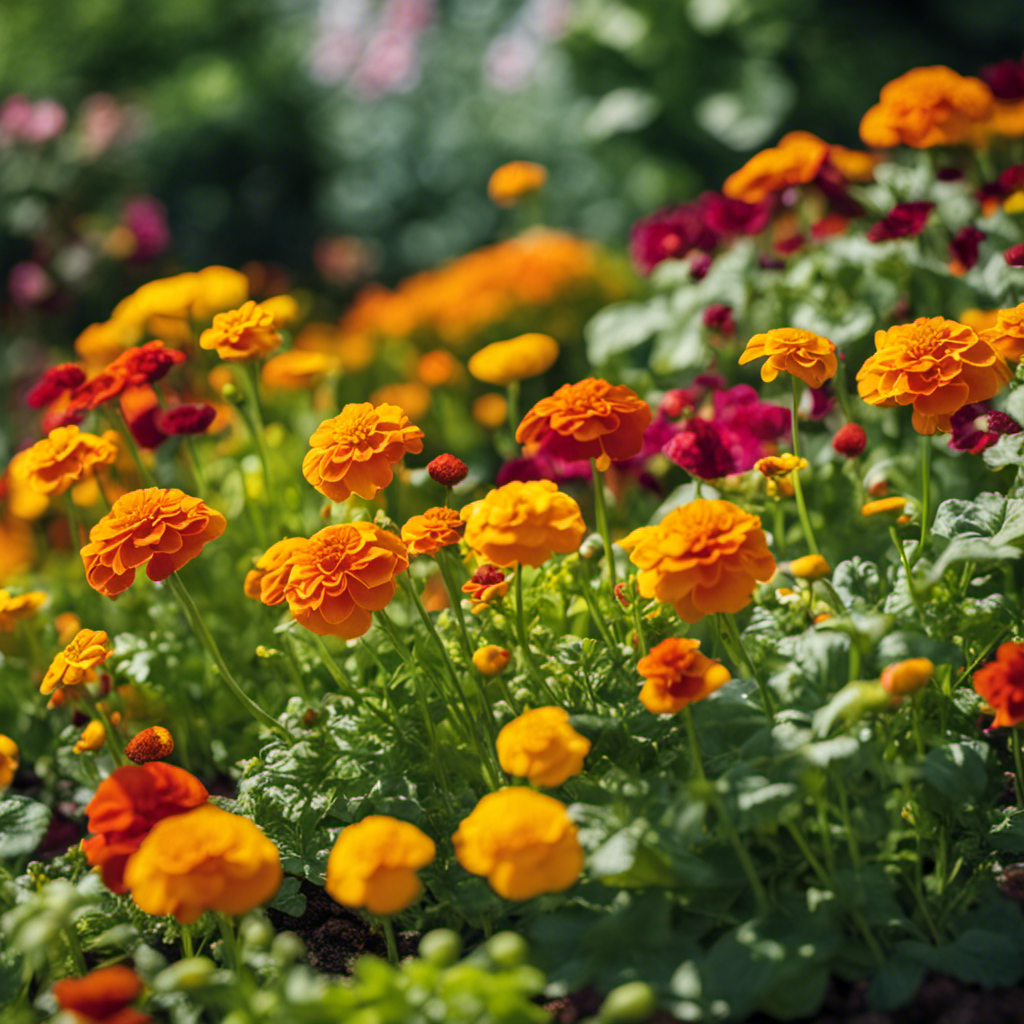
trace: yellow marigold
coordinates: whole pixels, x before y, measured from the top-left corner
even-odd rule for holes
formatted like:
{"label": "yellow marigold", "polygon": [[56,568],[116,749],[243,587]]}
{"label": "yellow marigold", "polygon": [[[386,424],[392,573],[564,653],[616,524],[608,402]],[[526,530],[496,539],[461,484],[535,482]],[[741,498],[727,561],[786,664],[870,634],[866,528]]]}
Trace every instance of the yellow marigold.
{"label": "yellow marigold", "polygon": [[831,573],[831,569],[827,561],[819,554],[811,554],[792,560],[788,565],[788,573],[796,578],[812,580],[823,578]]}
{"label": "yellow marigold", "polygon": [[0,734],[0,791],[10,786],[20,761],[19,748],[13,740],[4,734]]}
{"label": "yellow marigold", "polygon": [[107,365],[139,339],[140,332],[138,328],[117,320],[110,320],[89,325],[75,338],[74,349],[77,355],[90,367],[98,368]]}
{"label": "yellow marigold", "polygon": [[728,501],[698,499],[673,510],[657,525],[639,528],[617,543],[629,552],[631,562],[639,568],[638,585],[641,596],[672,604],[684,621],[694,623],[708,613],[738,612],[748,604],[758,581],[768,581],[776,570],[775,561],[768,549],[759,518],[742,510]]}
{"label": "yellow marigold", "polygon": [[261,383],[269,389],[284,390],[305,390],[310,388],[327,375],[336,371],[338,364],[337,358],[326,353],[292,349],[272,357],[266,361],[261,370]]}
{"label": "yellow marigold", "polygon": [[548,892],[560,892],[573,885],[582,870],[583,852],[577,837],[577,828],[571,821],[564,805],[553,798],[524,787],[505,787],[483,797],[468,817],[461,822],[453,838],[457,860],[467,871],[487,878],[493,890],[504,899],[520,901]]}
{"label": "yellow marigold", "polygon": [[984,331],[996,325],[1000,310],[994,309],[967,308],[962,311],[957,318],[959,322],[975,330],[979,335]]}
{"label": "yellow marigold", "polygon": [[25,572],[31,565],[34,549],[32,529],[26,523],[16,518],[8,500],[8,509],[10,516],[7,522],[0,521],[0,585],[12,578]]}
{"label": "yellow marigold", "polygon": [[372,612],[382,610],[393,598],[396,588],[395,577],[409,567],[408,552],[400,539],[370,523],[360,522],[325,527],[292,555],[292,567],[284,586],[284,594],[292,614],[299,623],[317,634],[352,639],[364,634],[372,625]]}
{"label": "yellow marigold", "polygon": [[444,349],[435,349],[422,354],[417,363],[417,375],[422,383],[427,386],[433,388],[456,382],[461,376],[461,364],[451,353]]}
{"label": "yellow marigold", "polygon": [[493,430],[500,428],[505,421],[508,414],[507,399],[499,393],[490,392],[478,397],[472,403],[471,411],[474,421],[483,428]]}
{"label": "yellow marigold", "polygon": [[125,746],[125,755],[136,764],[143,764],[155,761],[160,761],[170,756],[174,749],[174,743],[172,735],[167,729],[160,726],[152,726],[141,731]]}
{"label": "yellow marigold", "polygon": [[778,146],[763,150],[752,157],[743,166],[728,177],[723,185],[722,191],[727,197],[750,203],[761,202],[769,196],[790,186],[809,183],[816,177],[828,153],[829,145],[808,133],[791,133],[790,137],[782,140]]}
{"label": "yellow marigold", "polygon": [[400,408],[412,419],[418,419],[430,409],[432,398],[431,390],[417,380],[410,382],[388,384],[374,390],[369,397],[372,405],[388,404]]}
{"label": "yellow marigold", "polygon": [[993,96],[987,86],[978,79],[964,77],[945,66],[932,66],[912,69],[888,83],[881,90],[879,103],[869,109],[860,123],[860,137],[869,147],[890,148],[901,144],[919,148],[958,144],[964,141],[973,127],[990,116]]}
{"label": "yellow marigold", "polygon": [[387,816],[371,815],[341,830],[330,854],[327,865],[325,888],[333,899],[344,906],[367,909],[370,913],[383,916],[396,914],[411,904],[421,893],[422,885],[416,872],[431,862],[435,855],[435,843],[415,825]]}
{"label": "yellow marigold", "polygon": [[71,425],[52,429],[46,438],[35,443],[18,463],[17,471],[32,490],[48,496],[60,495],[96,468],[114,463],[119,450],[111,437],[94,435],[80,431],[79,426]]}
{"label": "yellow marigold", "polygon": [[280,887],[282,872],[277,849],[252,821],[206,803],[184,813],[171,815],[157,822],[128,861],[124,875],[125,883],[136,905],[147,913],[155,915],[174,915],[181,924],[190,924],[208,910],[234,915],[244,914],[272,898]]}
{"label": "yellow marigold", "polygon": [[265,299],[260,302],[263,309],[270,313],[276,326],[280,328],[288,327],[298,319],[300,314],[299,304],[293,296],[286,294],[282,294]]}
{"label": "yellow marigold", "polygon": [[929,658],[911,658],[891,664],[884,669],[879,680],[882,687],[891,694],[901,696],[912,694],[926,685],[934,674],[935,666]]}
{"label": "yellow marigold", "polygon": [[442,548],[458,543],[461,538],[465,525],[460,514],[456,510],[445,507],[435,507],[427,510],[424,514],[411,517],[402,528],[401,536],[408,549],[410,555],[433,555]]}
{"label": "yellow marigold", "polygon": [[1012,374],[1004,359],[988,341],[981,338],[969,327],[941,317],[917,318],[912,324],[895,326],[875,334],[876,351],[865,361],[857,375],[858,391],[863,401],[878,406],[913,405],[913,428],[922,434],[947,433],[951,430],[950,416],[965,405],[990,399],[1010,380]]}
{"label": "yellow marigold", "polygon": [[708,658],[699,651],[699,640],[671,637],[656,645],[637,663],[637,671],[646,680],[638,698],[647,710],[655,714],[677,713],[691,703],[703,699],[729,681],[731,674],[723,665]]}
{"label": "yellow marigold", "polygon": [[0,590],[0,632],[10,632],[14,630],[18,621],[35,615],[45,602],[47,595],[40,591],[30,591],[15,595],[6,590]]}
{"label": "yellow marigold", "polygon": [[216,351],[221,358],[230,361],[250,360],[263,358],[279,346],[282,340],[275,323],[273,315],[251,299],[238,309],[220,313],[214,316],[212,325],[200,335],[200,345],[203,349]]}
{"label": "yellow marigold", "polygon": [[508,649],[492,644],[480,647],[472,653],[472,661],[475,668],[482,674],[488,676],[493,676],[502,672],[508,664],[512,656]]}
{"label": "yellow marigold", "polygon": [[466,522],[464,539],[472,550],[489,562],[502,566],[520,563],[538,567],[556,552],[565,554],[577,551],[586,532],[586,528],[578,504],[570,497],[560,492],[553,482],[544,480],[524,482],[514,481],[492,490],[483,498],[464,507],[460,513]]}
{"label": "yellow marigold", "polygon": [[590,741],[581,735],[570,725],[568,712],[561,708],[546,706],[524,712],[501,729],[495,742],[500,764],[503,770],[513,776],[527,779],[535,786],[556,787],[582,771],[584,759],[591,749]]}
{"label": "yellow marigold", "polygon": [[24,471],[30,451],[26,449],[14,454],[8,465],[4,480],[6,487],[6,506],[9,514],[15,521],[30,522],[40,518],[47,512],[50,503],[48,497],[38,492],[29,485]]}
{"label": "yellow marigold", "polygon": [[249,297],[249,281],[245,274],[235,269],[217,265],[211,265],[193,274],[191,308],[191,317],[200,322],[208,320],[216,314],[224,311],[237,309],[245,303]]}
{"label": "yellow marigold", "polygon": [[141,330],[153,317],[162,316],[186,319],[197,296],[198,282],[196,274],[188,272],[146,282],[116,305],[111,315],[111,322]]}
{"label": "yellow marigold", "polygon": [[60,685],[71,686],[94,681],[96,677],[95,669],[106,662],[112,653],[108,645],[108,635],[105,631],[86,629],[80,630],[66,647],[56,655],[44,676],[40,686],[40,693],[45,695],[50,693]]}
{"label": "yellow marigold", "polygon": [[785,453],[775,456],[767,456],[759,459],[753,467],[767,478],[773,478],[783,476],[795,471],[800,471],[809,465],[807,460],[789,453]]}
{"label": "yellow marigold", "polygon": [[343,501],[354,493],[365,499],[373,498],[379,490],[389,485],[393,477],[392,467],[408,453],[416,454],[422,451],[423,432],[412,424],[404,411],[397,406],[386,404],[376,407],[369,403],[346,404],[337,416],[323,422],[310,438],[310,450],[303,460],[302,471],[308,482],[332,501]]}
{"label": "yellow marigold", "polygon": [[146,574],[152,581],[161,581],[199,555],[205,544],[219,536],[225,530],[226,520],[220,513],[210,508],[200,499],[185,495],[181,490],[153,487],[130,492],[117,500],[110,511],[90,531],[89,542],[81,551],[87,581],[92,588],[109,597],[116,597],[130,586],[139,567],[147,563]]}
{"label": "yellow marigold", "polygon": [[900,496],[890,496],[866,503],[861,508],[861,514],[867,517],[888,514],[899,514],[903,512],[907,504],[907,498]]}
{"label": "yellow marigold", "polygon": [[285,600],[284,591],[295,553],[309,544],[306,538],[285,538],[276,542],[257,560],[253,569],[246,575],[243,587],[246,596],[269,606],[280,604]]}
{"label": "yellow marigold", "polygon": [[558,343],[548,335],[537,333],[527,333],[508,340],[495,342],[482,348],[471,356],[467,365],[470,374],[479,381],[495,385],[505,385],[537,376],[547,371],[557,360],[560,352]]}
{"label": "yellow marigold", "polygon": [[979,331],[979,337],[993,347],[1004,359],[1019,362],[1024,356],[1024,302],[1012,308],[995,311],[994,320],[987,328]]}
{"label": "yellow marigold", "polygon": [[495,204],[502,207],[510,207],[515,205],[525,197],[538,191],[543,187],[547,179],[547,171],[544,166],[530,161],[518,160],[505,163],[493,171],[488,181],[487,188],[488,195]]}
{"label": "yellow marigold", "polygon": [[[101,720],[92,720],[84,728],[73,748],[73,753],[95,752],[101,750],[106,742],[106,732]],[[112,722],[120,718],[116,714],[111,717]]]}
{"label": "yellow marigold", "polygon": [[818,388],[835,375],[837,368],[836,346],[833,342],[812,332],[795,328],[779,328],[751,337],[738,361],[742,365],[761,357],[768,357],[761,368],[761,379],[766,382],[774,381],[780,372],[786,372],[798,378],[812,388]]}
{"label": "yellow marigold", "polygon": [[594,458],[600,472],[607,470],[612,460],[626,460],[639,454],[642,448],[644,434],[652,418],[651,407],[626,386],[614,386],[601,378],[588,378],[574,384],[563,385],[552,394],[536,403],[523,419],[516,432],[516,441],[523,445],[542,444],[548,453],[572,461]]}

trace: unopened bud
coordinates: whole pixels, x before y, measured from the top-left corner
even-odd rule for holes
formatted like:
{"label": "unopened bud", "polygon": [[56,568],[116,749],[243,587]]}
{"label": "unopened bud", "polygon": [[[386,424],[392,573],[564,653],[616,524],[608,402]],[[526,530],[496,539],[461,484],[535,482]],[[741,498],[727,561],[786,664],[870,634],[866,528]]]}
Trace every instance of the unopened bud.
{"label": "unopened bud", "polygon": [[494,645],[487,645],[476,650],[472,656],[473,664],[481,674],[491,676],[499,674],[507,665],[512,655],[507,649]]}
{"label": "unopened bud", "polygon": [[468,466],[455,456],[446,453],[434,458],[427,466],[427,471],[431,479],[447,488],[453,487],[465,479],[468,473]]}
{"label": "unopened bud", "polygon": [[926,685],[933,675],[935,667],[929,658],[912,658],[893,663],[883,670],[879,681],[881,686],[891,694],[902,696],[912,694]]}
{"label": "unopened bud", "polygon": [[853,458],[860,455],[865,449],[867,438],[866,433],[860,425],[852,422],[846,424],[838,430],[832,439],[832,447],[838,453],[848,458]]}
{"label": "unopened bud", "polygon": [[143,764],[149,762],[163,760],[170,756],[174,749],[174,742],[171,733],[165,728],[158,726],[146,728],[136,735],[127,745],[125,749],[125,755],[136,764]]}

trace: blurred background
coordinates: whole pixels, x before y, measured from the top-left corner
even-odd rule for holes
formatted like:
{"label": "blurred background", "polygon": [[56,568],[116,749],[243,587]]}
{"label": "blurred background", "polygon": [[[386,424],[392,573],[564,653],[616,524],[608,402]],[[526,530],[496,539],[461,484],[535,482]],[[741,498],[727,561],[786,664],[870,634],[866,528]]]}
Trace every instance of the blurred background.
{"label": "blurred background", "polygon": [[965,74],[1024,49],[1024,23],[1005,0],[904,2],[809,0],[345,0],[5,0],[0,9],[0,323],[6,335],[68,345],[85,324],[107,317],[113,303],[146,278],[216,263],[239,267],[257,260],[271,292],[304,285],[336,297],[339,306],[367,280],[389,283],[509,233],[509,219],[486,199],[486,179],[496,166],[515,157],[538,161],[551,171],[543,206],[546,221],[620,249],[636,216],[718,185],[746,156],[791,128],[805,128],[837,143],[856,145],[858,120],[886,81],[916,64],[947,63]]}

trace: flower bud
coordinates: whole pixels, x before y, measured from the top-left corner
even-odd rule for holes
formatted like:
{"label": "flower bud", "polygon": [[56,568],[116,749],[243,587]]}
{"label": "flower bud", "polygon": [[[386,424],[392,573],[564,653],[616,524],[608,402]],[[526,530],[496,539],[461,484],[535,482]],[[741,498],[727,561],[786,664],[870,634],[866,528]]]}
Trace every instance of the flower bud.
{"label": "flower bud", "polygon": [[466,464],[453,455],[445,453],[435,458],[427,466],[427,471],[431,479],[447,488],[453,487],[465,479],[468,473],[468,468]]}
{"label": "flower bud", "polygon": [[801,579],[814,580],[822,578],[830,574],[831,569],[827,561],[819,554],[810,554],[793,560],[789,563],[788,571],[793,577]]}
{"label": "flower bud", "polygon": [[865,430],[858,424],[850,422],[841,427],[832,438],[832,447],[838,453],[848,458],[858,457],[864,450],[867,438]]}
{"label": "flower bud", "polygon": [[648,1019],[653,1015],[657,1007],[656,996],[651,986],[646,983],[637,981],[621,985],[611,991],[605,999],[598,1012],[598,1020],[610,1024],[634,1024]]}
{"label": "flower bud", "polygon": [[159,726],[154,726],[143,730],[134,737],[126,746],[125,753],[130,760],[137,764],[167,759],[174,749],[173,737],[167,729]]}
{"label": "flower bud", "polygon": [[420,958],[441,967],[446,967],[454,963],[458,958],[462,949],[462,941],[459,935],[451,929],[435,929],[424,935],[420,942],[418,952]]}
{"label": "flower bud", "polygon": [[1004,257],[1008,265],[1016,267],[1024,266],[1024,243],[1019,243],[1007,248],[1004,252]]}
{"label": "flower bud", "polygon": [[163,970],[153,979],[152,986],[154,991],[163,993],[181,990],[193,990],[202,987],[216,970],[215,962],[206,957],[190,957],[176,962]]}
{"label": "flower bud", "polygon": [[926,685],[933,675],[935,667],[932,661],[926,658],[912,658],[893,663],[883,670],[879,681],[881,686],[890,694],[902,696],[912,694]]}
{"label": "flower bud", "polygon": [[494,964],[503,968],[512,968],[524,963],[528,955],[528,948],[525,939],[517,933],[509,931],[503,931],[491,937],[487,942],[485,948],[488,955]]}
{"label": "flower bud", "polygon": [[507,649],[494,645],[487,645],[476,650],[472,656],[473,664],[481,674],[491,676],[499,674],[506,667],[512,655]]}

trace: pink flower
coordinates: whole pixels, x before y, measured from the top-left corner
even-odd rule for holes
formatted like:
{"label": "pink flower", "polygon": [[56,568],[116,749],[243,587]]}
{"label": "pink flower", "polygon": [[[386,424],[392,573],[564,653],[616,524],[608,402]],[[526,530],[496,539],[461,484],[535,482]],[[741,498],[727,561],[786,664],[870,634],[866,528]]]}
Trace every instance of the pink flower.
{"label": "pink flower", "polygon": [[771,218],[773,202],[770,198],[754,204],[728,198],[713,191],[701,195],[704,222],[709,229],[720,236],[751,235],[758,234],[766,228]]}
{"label": "pink flower", "polygon": [[951,449],[978,454],[998,441],[1001,436],[1020,433],[1023,427],[1008,414],[992,409],[985,403],[970,403],[951,415],[952,436],[947,446]]}
{"label": "pink flower", "polygon": [[170,246],[171,238],[163,203],[151,196],[142,195],[129,200],[125,205],[122,215],[123,224],[134,234],[136,245],[132,257],[136,261],[150,260],[165,251]]}
{"label": "pink flower", "polygon": [[681,258],[695,248],[707,253],[714,249],[717,239],[716,234],[706,226],[698,203],[689,203],[659,210],[635,223],[630,232],[630,252],[635,265],[643,274],[649,274],[656,265],[666,259]]}
{"label": "pink flower", "polygon": [[705,326],[711,330],[726,336],[732,336],[735,332],[735,323],[733,319],[731,307],[727,304],[713,303],[704,310],[702,319]]}
{"label": "pink flower", "polygon": [[13,302],[18,306],[27,307],[40,304],[50,297],[54,291],[54,284],[48,273],[40,264],[33,261],[21,261],[12,267],[8,276],[8,289]]}
{"label": "pink flower", "polygon": [[980,72],[980,77],[989,87],[995,97],[1004,100],[1011,100],[1024,98],[1024,59],[1018,61],[1012,60],[1005,60],[998,63],[983,67]]}
{"label": "pink flower", "polygon": [[978,262],[980,242],[986,238],[986,234],[972,225],[967,225],[959,230],[954,236],[950,244],[950,252],[952,257],[968,269],[974,266]]}
{"label": "pink flower", "polygon": [[733,432],[711,421],[694,417],[664,445],[662,451],[671,461],[680,466],[692,475],[704,479],[715,479],[729,475],[738,471],[737,461],[729,445]]}
{"label": "pink flower", "polygon": [[217,415],[214,407],[204,403],[183,403],[158,412],[155,418],[155,426],[166,435],[186,435],[204,433]]}
{"label": "pink flower", "polygon": [[936,204],[929,202],[921,201],[897,204],[883,219],[869,228],[866,234],[868,240],[875,243],[892,239],[917,235],[923,230],[929,215]]}

